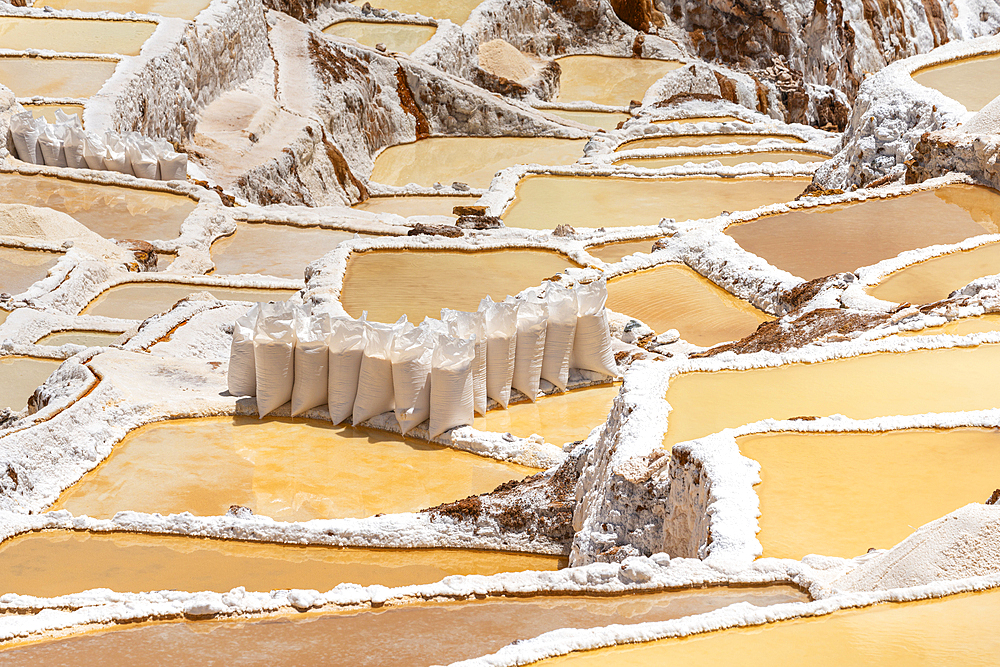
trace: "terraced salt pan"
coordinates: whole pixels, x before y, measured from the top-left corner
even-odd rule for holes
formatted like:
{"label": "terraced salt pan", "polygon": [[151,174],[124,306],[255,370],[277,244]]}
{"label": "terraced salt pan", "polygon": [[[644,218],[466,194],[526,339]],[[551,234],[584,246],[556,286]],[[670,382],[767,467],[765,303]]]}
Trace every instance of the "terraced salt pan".
{"label": "terraced salt pan", "polygon": [[421,215],[444,215],[453,216],[453,207],[475,205],[479,198],[478,196],[399,196],[397,197],[372,197],[363,202],[355,204],[352,208],[373,213],[390,213],[406,217]]}
{"label": "terraced salt pan", "polygon": [[38,386],[40,386],[56,369],[62,361],[29,357],[3,356],[0,359],[0,410],[8,408],[16,412],[25,408],[28,400]]}
{"label": "terraced salt pan", "polygon": [[572,164],[582,157],[586,140],[563,139],[543,137],[435,137],[389,147],[376,157],[371,181],[388,185],[403,186],[412,183],[429,187],[438,182],[445,184],[460,182],[476,188],[488,188],[495,174],[502,169],[518,164],[563,165]]}
{"label": "terraced salt pan", "polygon": [[704,163],[717,161],[724,166],[734,166],[749,163],[783,162],[789,160],[799,163],[821,162],[827,160],[829,156],[816,153],[793,151],[759,151],[751,153],[723,154],[699,154],[662,158],[631,158],[615,164],[626,164],[634,166],[655,169],[692,163]]}
{"label": "terraced salt pan", "polygon": [[49,271],[58,261],[63,256],[59,253],[0,246],[0,292],[12,295],[19,294],[36,282],[46,277]]}
{"label": "terraced salt pan", "polygon": [[[501,301],[508,295],[514,295],[576,264],[565,256],[553,251],[537,250],[508,250],[471,252],[428,250],[410,251],[372,251],[352,254],[349,259],[341,293],[341,304],[352,317],[358,317],[367,309],[369,321],[394,322],[405,313],[411,322],[421,322],[426,315],[437,319],[442,308],[470,311],[476,311],[482,298],[489,294],[495,301]],[[387,276],[393,277],[391,283],[386,281]]]}
{"label": "terraced salt pan", "polygon": [[1000,194],[982,186],[949,185],[939,188],[891,198],[794,210],[728,227],[725,232],[745,249],[761,257],[777,267],[807,280],[871,265],[905,251],[936,244],[952,244],[973,236],[997,232],[1000,221]]}
{"label": "terraced salt pan", "polygon": [[299,546],[132,533],[85,533],[59,530],[17,536],[0,545],[0,565],[6,574],[0,584],[0,593],[12,592],[43,597],[51,597],[98,588],[108,588],[117,592],[172,590],[225,592],[241,585],[252,592],[298,588],[325,591],[346,582],[364,585],[380,584],[390,587],[435,582],[451,574],[493,574],[506,571],[553,570],[563,565],[560,557],[451,549],[403,550],[349,549]]}
{"label": "terraced salt pan", "polygon": [[652,269],[620,276],[609,281],[607,307],[614,311],[638,318],[658,333],[677,328],[682,338],[696,345],[707,347],[723,342],[741,339],[754,331],[760,323],[773,318],[715,285],[685,265],[665,264]]}
{"label": "terraced salt pan", "polygon": [[714,217],[725,211],[749,210],[765,205],[793,200],[808,184],[808,178],[742,178],[696,177],[661,180],[646,179],[598,177],[578,177],[535,175],[521,180],[517,187],[515,198],[503,215],[506,226],[536,229],[553,229],[560,224],[590,228],[644,225],[656,225],[664,217],[682,220]]}
{"label": "terraced salt pan", "polygon": [[696,147],[720,144],[755,145],[766,139],[777,140],[788,143],[805,143],[803,139],[792,135],[776,134],[753,134],[723,133],[721,134],[679,134],[639,139],[627,142],[619,146],[616,151],[626,150],[671,147]]}
{"label": "terraced salt pan", "polygon": [[603,129],[607,131],[613,130],[622,122],[632,117],[628,114],[611,112],[579,111],[549,109],[545,109],[544,112],[557,116],[583,124]]}
{"label": "terraced salt pan", "polygon": [[914,331],[902,332],[898,335],[907,336],[930,335],[951,335],[962,336],[977,333],[1000,331],[1000,313],[990,313],[981,316],[956,319],[940,326],[930,327]]}
{"label": "terraced salt pan", "polygon": [[84,105],[62,104],[24,104],[24,108],[32,113],[35,118],[43,117],[50,123],[56,122],[55,110],[60,110],[64,113],[71,115],[77,115],[80,119],[82,124]]}
{"label": "terraced salt pan", "polygon": [[651,252],[653,244],[659,239],[655,238],[649,238],[637,241],[627,241],[596,246],[587,248],[587,252],[593,256],[607,263],[616,263],[626,256],[639,252],[647,253]]}
{"label": "terraced salt pan", "polygon": [[145,426],[128,435],[101,465],[63,493],[51,509],[67,509],[75,515],[109,518],[122,509],[161,514],[188,512],[203,516],[223,516],[232,504],[248,507],[255,513],[283,521],[305,521],[321,518],[361,518],[383,513],[411,512],[490,491],[504,482],[534,474],[535,470],[377,431],[335,426],[317,421],[221,417],[208,419],[168,421]]}
{"label": "terraced salt pan", "polygon": [[58,9],[78,10],[88,12],[95,12],[108,11],[124,14],[133,11],[140,14],[158,14],[163,16],[174,17],[190,20],[194,19],[201,11],[209,5],[210,0],[45,0],[45,5]]}
{"label": "terraced salt pan", "polygon": [[138,55],[142,46],[152,34],[156,27],[156,23],[127,21],[108,21],[84,19],[45,18],[0,16],[0,41],[5,49],[20,50],[33,49],[72,53]]}
{"label": "terraced salt pan", "polygon": [[994,83],[1000,79],[1000,55],[995,54],[986,56],[963,59],[917,71],[911,76],[917,83],[937,90],[961,103],[970,111],[979,111],[1000,93],[1000,88]]}
{"label": "terraced salt pan", "polygon": [[664,444],[668,446],[767,418],[780,419],[841,414],[858,420],[883,416],[976,410],[1000,407],[1000,388],[995,381],[993,370],[1000,361],[1000,345],[983,344],[977,347],[922,350],[900,353],[879,353],[809,364],[801,363],[743,371],[691,372],[672,378],[666,397],[672,408]]}
{"label": "terraced salt pan", "polygon": [[769,625],[712,632],[683,638],[576,653],[536,663],[540,666],[573,665],[628,665],[636,667],[670,664],[712,665],[727,664],[739,655],[739,664],[751,667],[781,665],[832,667],[843,665],[878,665],[884,667],[916,667],[948,664],[991,665],[1000,651],[1000,635],[994,631],[993,619],[1000,610],[1000,592],[995,590],[903,604],[884,604],[809,618],[777,622]]}
{"label": "terraced salt pan", "polygon": [[966,251],[961,251],[932,258],[897,271],[883,278],[879,284],[866,291],[880,299],[902,303],[925,304],[947,298],[949,294],[978,278],[1000,272],[1000,243],[991,243]]}
{"label": "terraced salt pan", "polygon": [[396,51],[410,54],[431,38],[437,30],[435,26],[418,25],[401,23],[342,21],[327,27],[322,31],[326,34],[353,39],[366,46],[373,48],[379,43],[384,44],[390,52]]}
{"label": "terraced salt pan", "polygon": [[98,346],[107,346],[115,342],[122,334],[118,332],[90,331],[82,330],[69,330],[51,333],[45,336],[36,343],[39,345],[43,345],[55,347],[70,343],[87,347]]}
{"label": "terraced salt pan", "polygon": [[161,192],[87,183],[40,176],[28,176],[12,173],[2,173],[0,177],[0,203],[20,203],[49,208],[66,213],[105,238],[126,239],[174,239],[179,235],[182,222],[196,207],[196,202],[187,197]]}
{"label": "terraced salt pan", "polygon": [[722,116],[702,116],[682,118],[659,120],[653,121],[654,124],[692,123],[709,122],[714,122],[718,123],[727,122],[741,122],[746,123],[747,121],[734,116],[724,115]]}
{"label": "terraced salt pan", "polygon": [[216,241],[211,247],[212,259],[215,264],[214,274],[260,274],[285,278],[303,279],[305,266],[332,250],[340,243],[354,238],[354,232],[317,228],[306,228],[288,225],[249,223],[239,223],[234,234]]}
{"label": "terraced salt pan", "polygon": [[589,101],[606,105],[618,106],[627,105],[633,100],[641,100],[649,86],[669,72],[680,67],[681,63],[674,61],[612,57],[592,55],[572,55],[557,59],[561,69],[559,93],[556,100],[560,102],[577,101]]}
{"label": "terraced salt pan", "polygon": [[[667,620],[705,612],[739,602],[763,606],[807,599],[799,590],[785,585],[749,588],[716,588],[609,597],[560,596],[487,600],[446,604],[426,604],[342,614],[313,614],[256,621],[212,621],[151,624],[134,629],[116,630],[38,644],[0,652],[0,657],[6,666],[51,664],[64,661],[82,665],[100,661],[111,663],[138,661],[146,664],[201,665],[207,661],[231,662],[235,655],[252,655],[273,665],[331,665],[385,667],[443,664],[488,654],[512,642],[564,627],[584,628]],[[330,651],[330,637],[336,637],[336,651]],[[392,637],[392,641],[372,641],[373,637]]]}
{"label": "terraced salt pan", "polygon": [[[449,19],[455,23],[461,25],[468,19],[471,12],[480,4],[482,0],[380,0],[371,6],[390,10],[395,10],[405,14],[420,14],[424,16],[439,19]],[[362,6],[366,0],[352,0],[352,4]]]}
{"label": "terraced salt pan", "polygon": [[121,283],[105,291],[84,308],[82,312],[90,315],[128,319],[143,320],[151,316],[168,310],[178,301],[192,294],[204,292],[211,293],[216,299],[254,302],[265,301],[285,301],[297,290],[238,288],[161,282]]}
{"label": "terraced salt pan", "polygon": [[474,427],[480,430],[511,434],[526,438],[534,434],[542,435],[546,442],[560,446],[566,443],[585,439],[593,428],[604,423],[619,389],[619,385],[604,385],[573,390],[562,394],[555,394],[538,398],[535,403],[525,402],[510,405],[507,410],[491,410],[483,417],[476,417]]}
{"label": "terraced salt pan", "polygon": [[765,557],[799,559],[811,553],[850,558],[864,554],[869,548],[890,549],[917,528],[971,502],[984,502],[998,486],[1000,475],[1000,434],[994,429],[965,428],[946,430],[911,430],[880,433],[779,433],[745,436],[737,440],[742,454],[761,463],[761,483],[755,487],[760,499],[760,539]]}
{"label": "terraced salt pan", "polygon": [[36,96],[49,97],[87,98],[96,94],[115,71],[118,62],[110,61],[77,59],[3,56],[0,60],[0,83],[11,89],[19,97],[32,97]]}

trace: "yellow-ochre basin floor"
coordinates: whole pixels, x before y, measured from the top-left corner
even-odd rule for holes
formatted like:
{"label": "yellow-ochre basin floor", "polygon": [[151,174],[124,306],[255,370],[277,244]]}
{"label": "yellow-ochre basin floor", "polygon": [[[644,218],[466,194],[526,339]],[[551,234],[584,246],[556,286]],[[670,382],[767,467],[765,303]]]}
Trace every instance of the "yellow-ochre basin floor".
{"label": "yellow-ochre basin floor", "polygon": [[914,73],[913,78],[917,83],[937,90],[961,103],[970,111],[979,111],[1000,93],[1000,88],[995,84],[1000,78],[1000,53],[984,56],[964,59],[920,70]]}
{"label": "yellow-ochre basin floor", "polygon": [[82,314],[127,319],[143,320],[153,315],[167,311],[180,300],[196,293],[206,292],[218,299],[251,302],[286,301],[296,290],[240,288],[161,282],[149,282],[147,283],[129,283],[118,285],[107,290],[97,297],[83,310]]}
{"label": "yellow-ochre basin floor", "polygon": [[954,291],[981,277],[995,274],[1000,271],[1000,243],[990,243],[965,251],[956,252],[932,258],[905,268],[888,275],[867,292],[878,298],[901,303],[925,304],[945,299]]}

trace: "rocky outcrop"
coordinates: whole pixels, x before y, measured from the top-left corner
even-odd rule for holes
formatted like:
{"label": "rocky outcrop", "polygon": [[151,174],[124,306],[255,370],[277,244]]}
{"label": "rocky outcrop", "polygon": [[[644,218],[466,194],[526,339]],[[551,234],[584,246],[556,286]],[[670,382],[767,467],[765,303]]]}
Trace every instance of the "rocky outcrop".
{"label": "rocky outcrop", "polygon": [[663,13],[656,9],[653,0],[609,0],[616,15],[624,22],[636,30],[641,32],[648,33],[659,27],[663,27],[666,22]]}

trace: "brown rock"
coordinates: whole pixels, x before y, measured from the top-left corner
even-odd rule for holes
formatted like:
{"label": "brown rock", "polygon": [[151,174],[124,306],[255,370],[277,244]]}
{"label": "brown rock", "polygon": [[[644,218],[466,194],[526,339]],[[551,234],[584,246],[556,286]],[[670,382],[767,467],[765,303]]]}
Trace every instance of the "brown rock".
{"label": "brown rock", "polygon": [[996,505],[1000,500],[1000,489],[996,489],[991,496],[986,502],[985,504],[990,505]]}
{"label": "brown rock", "polygon": [[662,12],[656,9],[652,0],[609,0],[612,8],[617,16],[624,22],[636,30],[646,33],[650,32],[653,27],[662,27],[665,23],[665,18]]}
{"label": "brown rock", "polygon": [[501,228],[505,226],[501,219],[497,217],[488,215],[461,215],[456,222],[457,227],[464,229],[471,229],[480,230]]}
{"label": "brown rock", "polygon": [[575,229],[571,226],[567,224],[559,224],[552,232],[552,236],[563,237],[575,237],[576,233]]}
{"label": "brown rock", "polygon": [[457,227],[451,225],[435,224],[429,224],[417,223],[414,227],[409,230],[407,236],[426,235],[437,235],[454,238],[463,236],[463,231]]}
{"label": "brown rock", "polygon": [[484,216],[487,210],[487,206],[471,205],[466,206],[455,206],[453,209],[453,214],[459,216]]}
{"label": "brown rock", "polygon": [[124,239],[117,242],[119,246],[123,247],[132,252],[139,266],[139,270],[143,272],[151,271],[155,271],[157,266],[157,256],[155,248],[148,242],[143,240],[128,239]]}

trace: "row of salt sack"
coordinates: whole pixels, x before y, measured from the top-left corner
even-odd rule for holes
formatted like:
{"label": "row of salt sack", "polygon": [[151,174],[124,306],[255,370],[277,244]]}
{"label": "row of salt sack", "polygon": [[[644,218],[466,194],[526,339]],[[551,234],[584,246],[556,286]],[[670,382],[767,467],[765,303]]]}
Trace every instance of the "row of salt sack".
{"label": "row of salt sack", "polygon": [[95,132],[84,132],[78,115],[69,115],[58,109],[54,112],[58,122],[49,125],[44,118],[35,119],[28,111],[14,115],[10,122],[10,128],[18,158],[25,162],[50,166],[113,171],[154,180],[186,180],[187,156],[173,151],[171,145],[163,139],[153,140],[136,132],[129,132],[123,137],[114,132],[107,132],[103,138]]}

